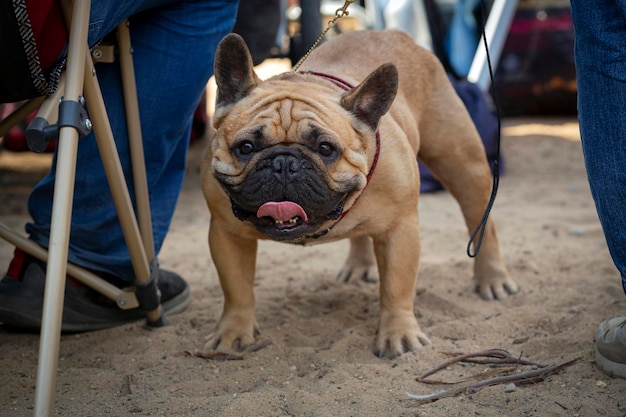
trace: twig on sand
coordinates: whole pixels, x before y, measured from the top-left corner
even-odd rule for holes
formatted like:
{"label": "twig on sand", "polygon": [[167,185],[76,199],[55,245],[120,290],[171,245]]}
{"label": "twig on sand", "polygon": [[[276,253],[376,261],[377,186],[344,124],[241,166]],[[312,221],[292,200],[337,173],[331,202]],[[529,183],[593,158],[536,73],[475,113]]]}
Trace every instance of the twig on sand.
{"label": "twig on sand", "polygon": [[[486,364],[505,364],[528,365],[533,367],[534,369],[528,371],[518,372],[509,375],[499,376],[487,379],[474,383],[447,390],[443,390],[424,395],[420,395],[412,394],[407,392],[407,396],[412,399],[417,400],[420,404],[433,402],[443,398],[451,397],[463,394],[474,394],[484,387],[501,384],[515,383],[519,385],[522,384],[534,383],[543,381],[546,377],[563,369],[577,362],[580,358],[574,359],[561,364],[548,366],[523,359],[513,356],[507,351],[500,349],[491,349],[485,351],[467,354],[457,355],[453,358],[430,370],[425,372],[416,378],[417,381],[429,384],[448,384],[445,382],[426,379],[427,377],[436,373],[450,365],[459,362]],[[507,370],[509,371],[516,371],[518,367]]]}
{"label": "twig on sand", "polygon": [[[443,382],[426,380],[427,377],[440,371],[455,363],[459,362],[483,364],[505,364],[528,365],[542,368],[547,365],[537,363],[516,357],[512,355],[507,351],[502,349],[490,349],[484,351],[465,354],[444,353],[449,356],[453,356],[450,360],[446,361],[434,368],[425,372],[416,378],[417,381],[425,383],[445,383]],[[478,358],[488,358],[486,359],[476,359]]]}

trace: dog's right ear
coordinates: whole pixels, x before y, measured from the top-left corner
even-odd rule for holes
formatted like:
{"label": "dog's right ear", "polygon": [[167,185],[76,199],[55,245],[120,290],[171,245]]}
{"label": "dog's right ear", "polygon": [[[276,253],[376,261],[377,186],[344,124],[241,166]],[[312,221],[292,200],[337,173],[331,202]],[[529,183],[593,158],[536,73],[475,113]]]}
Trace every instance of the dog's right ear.
{"label": "dog's right ear", "polygon": [[216,52],[215,63],[215,75],[217,90],[216,106],[223,106],[237,102],[248,94],[260,81],[253,68],[253,62],[249,50],[242,37],[234,33],[226,36],[219,44]]}

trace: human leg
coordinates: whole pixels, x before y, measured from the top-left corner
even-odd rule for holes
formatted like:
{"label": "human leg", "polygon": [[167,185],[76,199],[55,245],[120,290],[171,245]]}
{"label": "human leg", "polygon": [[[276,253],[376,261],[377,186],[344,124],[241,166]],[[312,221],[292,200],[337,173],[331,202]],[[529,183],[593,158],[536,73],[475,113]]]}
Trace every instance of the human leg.
{"label": "human leg", "polygon": [[[237,4],[233,1],[193,1],[158,4],[156,8],[139,7],[130,19],[141,121],[143,133],[155,249],[159,251],[171,220],[184,174],[186,153],[193,112],[212,71],[213,54],[218,42],[232,28]],[[97,272],[115,285],[124,286],[133,281],[133,272],[93,134],[80,140],[78,154],[69,259],[73,262]],[[8,274],[0,283],[0,321],[22,327],[36,328],[40,319],[45,266],[17,250]],[[142,318],[132,311],[121,312],[114,306],[84,291],[76,291],[69,283],[66,289],[63,330],[78,331],[107,327]],[[97,71],[125,175],[130,179],[130,164],[124,111],[120,83],[120,72],[117,64],[98,64]],[[34,221],[26,226],[31,238],[45,248],[48,244],[52,195],[56,168],[53,163],[52,170],[35,189],[29,198],[29,210]],[[158,284],[166,312],[177,311],[189,301],[188,287],[182,278],[173,273],[160,270]],[[110,30],[102,22],[119,19],[102,13],[104,2],[95,1],[90,37],[97,39]],[[131,10],[115,1],[114,12]],[[67,322],[73,315],[78,317],[72,322]],[[112,29],[118,25],[118,21],[110,24]],[[129,186],[133,198],[132,182]]]}
{"label": "human leg", "polygon": [[[626,292],[626,216],[623,209],[626,199],[626,118],[623,110],[626,105],[626,49],[622,43],[626,35],[626,1],[595,0],[592,4],[582,0],[571,0],[572,14],[576,37],[575,51],[578,89],[578,110],[583,152],[592,194],[611,256],[621,275],[622,285]],[[626,315],[606,320],[601,324],[596,337],[596,362],[605,372],[626,378]]]}
{"label": "human leg", "polygon": [[[193,111],[212,72],[213,53],[218,42],[232,27],[236,3],[229,1],[205,1],[177,3],[139,12],[130,19],[141,121],[143,133],[155,248],[158,253],[170,223],[183,179],[186,153]],[[133,273],[94,137],[90,136],[80,140],[77,168],[70,246],[70,261],[93,270],[106,272],[130,281]],[[97,70],[123,167],[128,179],[130,172],[126,123],[120,85],[120,74],[118,64],[99,64]],[[47,247],[51,207],[51,198],[54,182],[54,168],[33,191],[29,200],[29,210],[34,221],[26,226],[32,240]],[[135,197],[130,183],[131,198]]]}
{"label": "human leg", "polygon": [[[576,33],[576,56],[578,95],[578,109],[582,144],[590,186],[611,255],[622,277],[622,282],[626,291],[626,216],[623,210],[626,199],[626,114],[622,111],[626,106],[626,49],[622,41],[626,38],[626,2],[618,2],[605,0],[595,1],[592,7],[587,1],[572,0],[572,15]],[[615,16],[620,16],[622,20],[617,20]]]}

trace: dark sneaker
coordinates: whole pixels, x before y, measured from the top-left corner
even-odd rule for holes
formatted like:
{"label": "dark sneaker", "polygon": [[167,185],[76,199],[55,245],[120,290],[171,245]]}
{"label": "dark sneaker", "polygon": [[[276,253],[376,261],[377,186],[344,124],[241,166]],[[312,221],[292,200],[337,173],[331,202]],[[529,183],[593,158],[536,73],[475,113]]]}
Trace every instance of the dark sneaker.
{"label": "dark sneaker", "polygon": [[[34,330],[40,330],[43,304],[46,265],[17,249],[7,274],[0,282],[0,322],[15,328]],[[139,308],[124,310],[117,307],[116,303],[75,280],[70,278],[66,282],[62,323],[62,332],[80,332],[104,329],[145,319],[145,312]],[[190,291],[186,282],[179,275],[159,268],[158,287],[161,293],[161,304],[167,316],[184,310],[188,306],[190,299]],[[122,287],[122,281],[106,275],[105,279],[115,285]]]}
{"label": "dark sneaker", "polygon": [[604,372],[610,376],[617,377],[626,378],[626,315],[612,317],[602,322],[598,329],[595,340],[596,362],[597,366]]}

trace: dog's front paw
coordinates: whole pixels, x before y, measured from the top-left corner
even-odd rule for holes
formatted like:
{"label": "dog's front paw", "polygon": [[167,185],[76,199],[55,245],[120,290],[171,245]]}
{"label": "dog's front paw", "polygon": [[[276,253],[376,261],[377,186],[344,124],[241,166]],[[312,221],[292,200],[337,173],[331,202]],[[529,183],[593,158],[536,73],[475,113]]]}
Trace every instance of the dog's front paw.
{"label": "dog's front paw", "polygon": [[396,311],[392,312],[382,312],[379,328],[376,340],[374,353],[379,357],[387,357],[391,358],[396,357],[408,352],[414,352],[418,349],[431,343],[430,339],[422,332],[412,311]]}
{"label": "dog's front paw", "polygon": [[483,276],[476,279],[475,291],[480,295],[480,297],[486,300],[502,300],[518,292],[519,290],[517,283],[506,274],[502,275]]}
{"label": "dog's front paw", "polygon": [[224,352],[241,352],[254,343],[256,337],[259,333],[255,320],[239,316],[224,316],[219,322],[214,332],[206,337],[203,352],[215,351]]}

